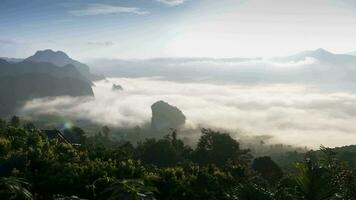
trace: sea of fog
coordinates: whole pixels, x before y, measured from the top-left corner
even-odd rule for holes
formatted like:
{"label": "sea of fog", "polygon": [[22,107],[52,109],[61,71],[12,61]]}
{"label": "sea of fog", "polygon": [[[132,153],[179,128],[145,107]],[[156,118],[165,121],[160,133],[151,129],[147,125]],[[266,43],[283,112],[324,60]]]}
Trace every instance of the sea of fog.
{"label": "sea of fog", "polygon": [[[23,113],[40,114],[53,114],[63,116],[69,116],[75,119],[83,119],[115,127],[132,127],[149,123],[151,116],[150,106],[160,99],[180,108],[187,118],[186,128],[208,127],[229,129],[232,133],[238,130],[250,135],[272,135],[270,142],[293,144],[300,146],[317,147],[322,144],[330,147],[347,145],[356,143],[356,93],[350,92],[324,91],[313,85],[287,84],[258,84],[218,83],[180,82],[163,80],[158,78],[110,78],[106,80],[95,82],[94,88],[95,98],[82,97],[78,98],[64,97],[38,99],[27,102],[22,111]],[[112,91],[112,84],[119,84],[123,87],[123,91]]]}

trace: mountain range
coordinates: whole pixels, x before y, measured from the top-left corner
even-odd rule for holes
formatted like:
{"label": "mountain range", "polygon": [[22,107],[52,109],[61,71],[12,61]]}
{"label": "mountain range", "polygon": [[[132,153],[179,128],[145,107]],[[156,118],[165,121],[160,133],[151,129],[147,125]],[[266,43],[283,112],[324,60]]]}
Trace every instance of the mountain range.
{"label": "mountain range", "polygon": [[54,51],[49,49],[41,51],[38,51],[33,55],[25,59],[24,60],[24,61],[43,62],[50,63],[60,67],[62,67],[67,65],[71,65],[75,66],[78,71],[85,77],[90,81],[95,81],[103,79],[104,77],[102,76],[90,73],[90,69],[87,65],[75,60],[71,58],[65,53],[61,51]]}
{"label": "mountain range", "polygon": [[36,98],[60,96],[93,96],[92,85],[92,81],[103,78],[104,77],[91,74],[88,66],[72,59],[66,54],[60,51],[55,52],[51,50],[37,51],[33,56],[25,59],[13,59],[9,58],[5,59],[0,59],[0,116],[7,116],[15,113],[17,109],[21,107],[26,101]]}
{"label": "mountain range", "polygon": [[45,49],[47,50],[40,50],[38,51],[33,55],[29,57],[24,59],[18,58],[0,57],[0,59],[6,60],[10,63],[18,63],[23,61],[27,61],[39,63],[50,63],[59,67],[63,67],[67,65],[71,65],[75,67],[88,81],[95,81],[100,80],[105,78],[104,76],[90,73],[90,69],[89,66],[85,64],[73,59],[66,54],[65,52],[61,51],[54,51],[50,49]]}
{"label": "mountain range", "polygon": [[351,52],[347,53],[349,55],[351,55],[356,56],[356,51]]}
{"label": "mountain range", "polygon": [[304,51],[300,53],[291,56],[276,58],[275,58],[271,60],[281,61],[292,62],[296,62],[307,59],[308,58],[313,58],[325,64],[355,64],[356,62],[356,56],[348,54],[336,54],[328,51],[324,49],[320,48],[312,51]]}
{"label": "mountain range", "polygon": [[1,60],[4,60],[10,63],[17,63],[22,61],[25,59],[19,58],[14,58],[4,57],[0,57]]}
{"label": "mountain range", "polygon": [[293,82],[304,83],[329,84],[337,82],[354,82],[356,75],[356,56],[345,54],[336,54],[324,49],[317,49],[310,51],[304,51],[290,56],[274,58],[210,58],[171,58],[149,59],[133,59],[129,60],[111,59],[105,59],[95,60],[90,63],[94,72],[110,76],[133,77],[148,77],[152,76],[172,80],[200,80],[214,81],[218,80],[248,83],[254,83],[258,82],[267,83],[289,83]]}
{"label": "mountain range", "polygon": [[[317,49],[312,51],[306,51],[289,56],[269,59],[255,58],[162,58],[134,60],[103,59],[92,63],[90,68],[99,74],[117,77],[160,77],[172,80],[217,80],[253,83],[259,82],[268,83],[288,83],[295,82],[300,83],[327,84],[333,86],[352,85],[356,77],[356,56],[348,54],[336,54],[323,49]],[[12,58],[0,59],[0,115],[10,115],[26,101],[35,98],[67,95],[72,96],[93,96],[92,86],[94,81],[105,78],[92,73],[87,65],[73,59],[62,51],[44,50],[37,51],[34,55],[24,59]]]}

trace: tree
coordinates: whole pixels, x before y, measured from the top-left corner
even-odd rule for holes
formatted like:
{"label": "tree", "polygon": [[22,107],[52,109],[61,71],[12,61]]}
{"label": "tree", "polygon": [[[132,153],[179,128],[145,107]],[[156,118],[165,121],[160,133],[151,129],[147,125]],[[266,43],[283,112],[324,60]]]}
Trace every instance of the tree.
{"label": "tree", "polygon": [[1,129],[5,128],[7,123],[6,122],[6,121],[0,118],[0,129]]}
{"label": "tree", "polygon": [[20,118],[17,116],[13,116],[10,120],[10,125],[14,127],[19,127],[20,123]]}
{"label": "tree", "polygon": [[261,157],[254,159],[252,165],[252,169],[253,169],[261,174],[263,178],[264,178],[268,181],[273,184],[277,183],[283,175],[283,173],[282,171],[276,163],[269,157],[265,156],[266,157]]}
{"label": "tree", "polygon": [[275,194],[274,193],[263,188],[253,183],[247,183],[245,184],[239,184],[232,192],[227,194],[227,199],[236,200],[276,200]]}
{"label": "tree", "polygon": [[138,150],[139,157],[143,162],[147,164],[151,164],[162,167],[163,166],[171,166],[175,164],[179,161],[179,158],[177,153],[172,145],[169,140],[163,139],[159,140],[151,139],[147,139],[146,141],[140,144],[139,143]]}
{"label": "tree", "polygon": [[108,126],[103,126],[102,129],[102,131],[105,137],[108,138],[109,137],[110,129]]}
{"label": "tree", "polygon": [[[338,153],[332,149],[327,147],[321,146],[319,151],[323,154],[320,157],[320,164],[323,168],[327,169],[330,176],[330,181],[333,186],[336,190],[338,196],[342,197],[345,199],[351,199],[356,196],[356,177],[355,170],[351,170],[347,167],[346,162],[341,162],[337,157]],[[347,161],[351,161],[356,158],[352,157],[354,158],[346,159]]]}
{"label": "tree", "polygon": [[156,192],[156,188],[149,186],[145,185],[145,183],[141,180],[124,180],[120,181],[114,181],[111,186],[107,188],[104,192],[105,193],[110,193],[110,197],[107,199],[112,200],[120,199],[141,200],[154,200],[154,192]]}
{"label": "tree", "polygon": [[30,122],[27,122],[27,123],[23,125],[24,129],[25,129],[29,130],[34,129],[36,128],[34,124]]}
{"label": "tree", "polygon": [[[0,129],[0,177],[6,177],[0,179],[0,199],[32,199],[31,190],[33,198],[42,199],[71,200],[88,199],[172,199],[193,200],[197,199],[262,200],[310,200],[355,199],[356,193],[356,169],[339,160],[339,150],[321,147],[321,151],[316,151],[306,154],[285,154],[285,156],[296,155],[309,157],[304,162],[297,164],[295,172],[289,173],[282,177],[282,173],[278,166],[268,157],[257,158],[249,165],[250,153],[246,150],[240,149],[239,143],[227,134],[205,129],[194,152],[180,140],[176,131],[160,139],[149,139],[135,146],[130,143],[126,143],[101,136],[91,136],[86,140],[84,131],[78,128],[70,129],[66,133],[74,139],[85,141],[85,144],[78,148],[66,143],[50,140],[39,130],[11,126],[10,123],[5,123]],[[347,151],[353,152],[349,146]],[[260,173],[255,173],[252,169]]]}
{"label": "tree", "polygon": [[306,159],[305,163],[299,163],[296,165],[297,173],[292,179],[297,189],[297,195],[302,197],[306,200],[328,200],[335,196],[336,192],[335,188],[333,186],[331,181],[331,177],[327,169],[311,162],[309,159]]}
{"label": "tree", "polygon": [[82,199],[76,196],[70,196],[56,195],[54,198],[54,200],[84,200],[86,199]]}
{"label": "tree", "polygon": [[144,142],[138,144],[137,150],[139,158],[147,164],[152,164],[160,167],[173,166],[179,162],[183,161],[189,157],[191,150],[189,147],[185,146],[183,142],[177,138],[177,133],[174,129],[171,134],[166,136],[162,139],[158,140],[154,139],[148,139]]}
{"label": "tree", "polygon": [[80,128],[75,126],[68,129],[65,129],[63,133],[64,133],[65,137],[72,143],[75,143],[84,144],[86,140],[85,132]]}
{"label": "tree", "polygon": [[33,198],[31,192],[27,189],[31,186],[23,179],[14,177],[4,177],[0,179],[0,199],[17,200],[22,200],[20,199],[28,200],[32,200]]}
{"label": "tree", "polygon": [[228,162],[239,164],[246,165],[249,160],[248,150],[241,150],[238,142],[232,138],[229,134],[217,132],[209,129],[202,129],[202,134],[203,134],[199,140],[197,147],[194,153],[194,158],[198,163],[203,165],[208,164],[215,164],[220,166],[225,164]]}
{"label": "tree", "polygon": [[7,156],[10,151],[11,147],[11,141],[8,139],[4,137],[0,137],[0,158],[3,158]]}

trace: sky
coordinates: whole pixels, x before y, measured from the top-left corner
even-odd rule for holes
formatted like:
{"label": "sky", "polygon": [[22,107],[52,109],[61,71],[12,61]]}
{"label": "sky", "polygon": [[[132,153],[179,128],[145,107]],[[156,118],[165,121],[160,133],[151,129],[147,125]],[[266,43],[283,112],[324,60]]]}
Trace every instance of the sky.
{"label": "sky", "polygon": [[0,7],[0,57],[26,57],[41,49],[51,49],[64,51],[74,58],[82,60],[97,58],[124,58],[183,57],[264,57],[281,56],[296,53],[300,51],[322,48],[338,53],[351,52],[356,50],[356,0],[207,0],[65,0],[61,1],[53,0],[1,0]]}

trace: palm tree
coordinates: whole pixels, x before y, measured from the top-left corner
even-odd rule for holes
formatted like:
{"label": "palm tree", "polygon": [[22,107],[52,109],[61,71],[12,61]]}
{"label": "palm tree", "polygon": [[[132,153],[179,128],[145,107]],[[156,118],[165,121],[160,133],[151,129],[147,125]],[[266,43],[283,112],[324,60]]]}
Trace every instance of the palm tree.
{"label": "palm tree", "polygon": [[227,199],[236,200],[276,200],[275,195],[275,194],[255,184],[251,183],[243,183],[245,184],[241,184],[233,190],[231,194],[227,194]]}
{"label": "palm tree", "polygon": [[146,186],[142,180],[131,179],[131,180],[114,181],[104,192],[104,193],[108,193],[110,194],[108,199],[111,200],[121,199],[134,200],[154,200],[154,194],[153,194],[156,190],[156,188],[148,186]]}
{"label": "palm tree", "polygon": [[318,165],[314,165],[308,158],[305,163],[301,164],[297,164],[296,169],[297,167],[297,173],[293,179],[298,192],[301,197],[306,200],[327,200],[332,199],[335,195],[336,191],[332,184],[331,177],[327,169]]}
{"label": "palm tree", "polygon": [[82,199],[76,196],[70,196],[56,195],[54,198],[54,200],[85,200],[87,199]]}
{"label": "palm tree", "polygon": [[23,200],[21,199],[28,200],[33,200],[33,197],[31,193],[28,189],[31,185],[25,181],[24,180],[24,179],[13,177],[4,177],[0,179],[0,199],[17,200]]}

